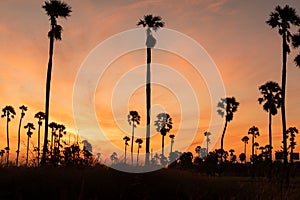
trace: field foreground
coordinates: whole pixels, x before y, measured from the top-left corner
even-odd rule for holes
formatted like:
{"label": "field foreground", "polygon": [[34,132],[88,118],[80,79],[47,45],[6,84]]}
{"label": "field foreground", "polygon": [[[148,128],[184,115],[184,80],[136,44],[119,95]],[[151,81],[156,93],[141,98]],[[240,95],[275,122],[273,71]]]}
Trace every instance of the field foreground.
{"label": "field foreground", "polygon": [[300,199],[300,177],[291,178],[289,187],[281,187],[280,180],[269,179],[262,177],[253,178],[249,177],[213,176],[208,176],[197,173],[186,171],[165,169],[149,173],[137,174],[124,173],[103,167],[87,168],[83,169],[73,168],[54,168],[49,167],[45,168],[0,168],[0,199]]}

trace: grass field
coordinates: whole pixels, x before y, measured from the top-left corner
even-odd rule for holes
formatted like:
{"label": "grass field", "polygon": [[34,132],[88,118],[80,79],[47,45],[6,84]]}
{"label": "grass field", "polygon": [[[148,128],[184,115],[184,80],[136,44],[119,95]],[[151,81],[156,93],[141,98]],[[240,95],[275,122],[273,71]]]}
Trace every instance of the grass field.
{"label": "grass field", "polygon": [[296,199],[300,199],[300,177],[292,178],[289,186],[281,190],[280,181],[259,177],[254,178],[248,177],[214,176],[208,176],[186,171],[165,169],[149,173],[139,174],[133,174],[125,173],[102,167],[80,169],[71,168],[0,168],[0,199]]}

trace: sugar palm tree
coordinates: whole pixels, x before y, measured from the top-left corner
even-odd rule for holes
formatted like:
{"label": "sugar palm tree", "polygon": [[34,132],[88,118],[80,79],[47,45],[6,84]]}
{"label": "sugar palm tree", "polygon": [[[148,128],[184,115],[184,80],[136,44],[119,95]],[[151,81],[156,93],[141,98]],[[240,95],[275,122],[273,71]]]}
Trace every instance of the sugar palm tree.
{"label": "sugar palm tree", "polygon": [[51,78],[52,70],[52,61],[54,44],[54,40],[61,40],[62,27],[61,26],[57,24],[57,19],[60,17],[66,18],[70,16],[71,11],[71,7],[65,3],[59,0],[48,0],[50,1],[45,1],[45,4],[41,7],[44,9],[46,13],[49,18],[51,25],[50,31],[48,32],[48,36],[50,41],[49,48],[49,57],[47,73],[46,89],[45,116],[45,135],[44,140],[43,153],[41,161],[43,163],[45,163],[46,159],[47,146],[48,138],[48,129],[49,115],[50,93]]}
{"label": "sugar palm tree", "polygon": [[132,133],[131,148],[131,162],[133,166],[133,148],[134,134],[134,130],[137,126],[138,125],[140,124],[140,117],[137,111],[130,111],[128,117],[128,122],[130,126],[131,124],[132,128]]}
{"label": "sugar palm tree", "polygon": [[201,148],[201,146],[196,146],[195,151],[198,156],[198,158],[200,158]]}
{"label": "sugar palm tree", "polygon": [[[244,153],[246,156],[246,145],[248,144],[249,138],[248,136],[244,136],[242,139],[242,140],[244,143]],[[246,159],[245,160],[246,162]]]}
{"label": "sugar palm tree", "polygon": [[206,150],[206,155],[208,155],[209,149],[210,138],[208,137],[212,134],[211,133],[207,131],[205,132],[204,133],[205,138],[206,136],[206,141],[207,145]]}
{"label": "sugar palm tree", "polygon": [[23,105],[18,108],[21,110],[21,114],[19,123],[18,134],[18,145],[16,153],[17,153],[16,160],[16,166],[18,166],[19,157],[20,149],[20,141],[21,129],[22,119],[24,118],[25,114],[26,110],[27,112],[27,107]]}
{"label": "sugar palm tree", "polygon": [[11,120],[16,114],[16,113],[13,107],[11,106],[5,106],[2,110],[3,114],[1,116],[2,118],[6,117],[6,122],[7,138],[7,147],[5,149],[7,153],[7,167],[9,164],[9,153],[10,149],[9,138],[9,123]]}
{"label": "sugar palm tree", "polygon": [[291,41],[292,35],[290,31],[291,26],[299,26],[300,24],[300,18],[297,14],[295,9],[290,7],[287,5],[283,8],[279,6],[275,7],[275,11],[271,12],[269,19],[265,22],[273,28],[278,28],[278,32],[282,38],[282,65],[283,63],[282,72],[282,86],[281,84],[282,91],[281,112],[282,116],[282,120],[283,138],[284,165],[288,164],[287,163],[287,154],[286,123],[285,100],[286,82],[287,60],[287,56],[290,52],[290,49],[289,44]]}
{"label": "sugar palm tree", "polygon": [[127,148],[128,144],[129,146],[128,141],[130,141],[130,138],[127,136],[126,135],[123,139],[125,143],[125,150],[124,163],[126,163],[126,158]]}
{"label": "sugar palm tree", "polygon": [[254,143],[255,143],[254,139],[259,136],[260,136],[259,129],[255,126],[251,126],[253,127],[249,128],[248,134],[251,135],[252,135],[252,160],[254,157]]}
{"label": "sugar palm tree", "polygon": [[169,114],[165,113],[161,113],[157,115],[157,119],[154,123],[155,127],[156,125],[156,130],[161,133],[162,137],[162,156],[164,156],[164,138],[168,132],[172,129],[173,124],[172,119]]}
{"label": "sugar palm tree", "polygon": [[257,155],[257,151],[259,147],[259,144],[260,143],[256,142],[252,145],[255,147],[255,155]]}
{"label": "sugar palm tree", "polygon": [[53,153],[54,139],[56,136],[56,132],[58,129],[58,124],[54,122],[52,122],[49,124],[49,128],[51,128],[51,141],[50,146],[51,156]]}
{"label": "sugar palm tree", "polygon": [[[290,134],[290,143],[289,148],[291,149],[290,156],[290,162],[293,163],[293,151],[295,148],[296,144],[295,139],[296,135],[294,135],[299,133],[299,132],[297,128],[295,127],[290,127],[289,129],[288,127],[287,134],[288,134]],[[288,139],[288,135],[287,136]]]}
{"label": "sugar palm tree", "polygon": [[225,115],[225,123],[221,139],[221,164],[223,159],[223,157],[224,147],[223,149],[224,138],[228,122],[232,121],[233,120],[233,116],[234,112],[236,112],[239,105],[239,102],[236,101],[235,97],[229,97],[225,98],[221,98],[221,100],[218,104],[217,107],[219,108],[217,111],[221,117],[224,117]]}
{"label": "sugar palm tree", "polygon": [[151,103],[151,73],[150,69],[151,61],[151,48],[153,48],[154,47],[156,43],[156,39],[154,38],[152,34],[152,30],[156,31],[160,28],[164,27],[164,22],[163,22],[161,17],[159,16],[154,16],[150,14],[149,15],[145,15],[143,18],[138,21],[137,26],[142,26],[148,28],[146,29],[147,37],[146,43],[147,49],[147,62],[146,83],[146,111],[147,115],[146,142],[146,154],[145,163],[147,166],[150,162],[149,158],[150,152],[150,123],[151,115],[150,117]]}
{"label": "sugar palm tree", "polygon": [[[257,99],[260,104],[264,103],[263,105],[263,109],[267,112],[269,113],[269,144],[272,148],[272,114],[273,116],[276,115],[278,113],[277,109],[280,108],[281,104],[281,98],[282,100],[281,93],[281,89],[277,82],[270,81],[265,84],[260,86],[259,89],[262,95],[262,97]],[[269,157],[272,162],[272,151],[271,149]]]}
{"label": "sugar palm tree", "polygon": [[[294,34],[292,38],[292,44],[294,48],[298,48],[300,45],[300,29],[299,29],[297,34]],[[296,66],[300,67],[300,54],[299,54],[295,57],[294,61],[296,65]]]}
{"label": "sugar palm tree", "polygon": [[29,141],[31,137],[31,135],[34,133],[30,130],[35,130],[34,124],[32,123],[26,123],[28,124],[23,127],[26,129],[27,129],[27,137],[28,135],[27,146],[26,161],[26,166],[28,166],[28,161],[29,145],[30,145]]}
{"label": "sugar palm tree", "polygon": [[138,144],[137,158],[137,166],[139,162],[139,151],[142,146],[141,145],[143,142],[143,140],[139,138],[138,139],[137,138],[135,142]]}
{"label": "sugar palm tree", "polygon": [[173,148],[175,135],[174,134],[170,134],[169,137],[171,139],[171,143],[170,152],[171,154],[173,152]]}
{"label": "sugar palm tree", "polygon": [[41,112],[36,113],[34,117],[38,119],[38,145],[37,150],[38,154],[37,158],[38,166],[40,162],[39,163],[40,159],[40,129],[42,125],[42,120],[46,119],[45,118],[45,113],[40,111]]}

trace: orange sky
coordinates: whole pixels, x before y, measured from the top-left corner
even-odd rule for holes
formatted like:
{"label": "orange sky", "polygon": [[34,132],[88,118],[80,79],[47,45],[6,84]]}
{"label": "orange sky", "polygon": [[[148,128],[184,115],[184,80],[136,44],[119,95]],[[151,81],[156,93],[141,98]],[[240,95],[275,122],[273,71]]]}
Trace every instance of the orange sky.
{"label": "orange sky", "polygon": [[[281,42],[276,30],[272,30],[265,22],[268,18],[269,14],[278,4],[283,6],[282,1],[269,0],[263,1],[211,0],[159,1],[155,0],[141,1],[116,1],[108,2],[89,0],[84,1],[76,0],[66,0],[73,8],[72,16],[66,20],[62,19],[58,21],[64,28],[62,42],[55,42],[55,49],[51,90],[51,113],[50,120],[65,124],[69,133],[76,133],[72,109],[74,83],[81,65],[91,50],[104,40],[113,35],[136,27],[136,21],[145,14],[151,13],[161,16],[166,24],[166,28],[178,31],[194,39],[206,50],[216,64],[224,82],[227,96],[235,96],[240,105],[233,121],[229,123],[224,142],[226,151],[233,147],[239,155],[243,149],[242,137],[247,134],[249,128],[254,125],[259,127],[261,135],[257,140],[261,145],[266,145],[268,140],[268,115],[257,102],[259,95],[258,86],[270,80],[281,82]],[[17,115],[10,125],[11,140],[15,142],[17,135],[17,129],[20,113],[18,107],[23,104],[27,105],[29,109],[24,119],[23,126],[28,122],[36,122],[33,116],[36,112],[44,109],[46,67],[48,59],[48,42],[47,34],[49,27],[49,21],[41,7],[43,1],[27,0],[0,1],[0,65],[1,71],[0,82],[0,108],[10,104],[16,108]],[[120,57],[111,64],[106,72],[106,76],[100,80],[95,95],[95,108],[99,123],[112,143],[118,145],[122,152],[123,144],[122,138],[126,134],[130,135],[130,127],[126,124],[127,116],[112,117],[110,106],[114,87],[125,73],[140,66],[134,74],[145,77],[143,65],[145,61],[145,51],[139,50]],[[202,77],[193,72],[193,67],[182,58],[154,48],[153,53],[153,62],[170,67],[187,79],[196,93],[200,112],[198,133],[193,142],[184,140],[180,141],[175,140],[174,150],[182,144],[192,143],[189,150],[194,151],[195,146],[202,145],[204,132],[208,129],[211,114],[210,95]],[[167,88],[153,86],[152,103],[158,105],[153,107],[153,113],[158,112],[164,109],[174,118],[173,134],[182,127],[183,121],[186,129],[193,129],[193,119],[180,119],[179,103],[175,94]],[[287,125],[300,128],[299,105],[300,99],[298,83],[300,72],[295,66],[292,60],[298,50],[289,55],[287,87]],[[141,127],[136,130],[137,136],[144,137],[143,127],[145,123],[144,89],[140,86],[132,95],[129,102],[119,103],[120,109],[138,110],[141,116]],[[104,157],[111,155],[111,149],[107,149],[105,144],[97,143],[97,136],[93,133],[83,133],[79,130],[80,134],[93,143],[95,152],[101,151]],[[274,149],[279,151],[281,143],[281,128],[280,115],[276,115],[273,121],[273,129]],[[0,120],[0,149],[6,147],[5,119]],[[151,144],[154,151],[159,150],[161,138],[153,129]],[[300,15],[300,3],[292,0],[284,2],[297,9]],[[176,87],[181,88],[181,84],[176,85],[176,77],[164,77],[174,83]],[[16,143],[12,142],[11,152],[15,152]],[[36,145],[36,133],[32,138],[32,143]],[[26,141],[25,130],[21,141]],[[220,148],[219,139],[214,148]],[[20,151],[25,152],[25,143]],[[221,133],[212,133],[216,137]],[[117,126],[115,121],[119,122],[121,126]],[[248,145],[248,154],[251,146]],[[170,142],[167,137],[166,143]],[[297,145],[296,151],[300,150]]]}

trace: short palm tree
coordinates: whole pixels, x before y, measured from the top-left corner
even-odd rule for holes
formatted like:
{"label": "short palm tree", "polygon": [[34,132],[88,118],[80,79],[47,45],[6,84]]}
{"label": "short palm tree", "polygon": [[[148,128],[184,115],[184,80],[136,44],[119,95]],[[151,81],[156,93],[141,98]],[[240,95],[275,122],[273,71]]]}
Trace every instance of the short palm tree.
{"label": "short palm tree", "polygon": [[137,26],[142,26],[147,28],[146,32],[147,34],[146,47],[147,45],[147,62],[146,83],[146,111],[147,115],[146,142],[146,154],[145,163],[147,166],[150,162],[149,155],[150,157],[150,123],[151,115],[150,117],[151,103],[151,73],[150,69],[151,61],[151,48],[153,48],[154,47],[156,43],[156,39],[153,37],[151,29],[155,31],[156,31],[160,28],[164,27],[164,22],[163,22],[161,17],[159,16],[154,16],[150,14],[144,16],[142,20],[141,18],[137,24]]}
{"label": "short palm tree", "polygon": [[282,86],[281,84],[282,92],[281,110],[282,118],[283,140],[284,163],[285,166],[287,163],[287,152],[286,123],[285,100],[286,83],[287,60],[287,56],[290,52],[289,42],[290,44],[292,37],[290,30],[290,29],[292,25],[295,26],[299,26],[300,24],[300,18],[297,14],[295,9],[290,7],[287,5],[283,8],[279,6],[275,7],[275,11],[271,12],[269,19],[265,22],[273,28],[278,28],[278,32],[279,34],[282,38],[282,65],[283,63],[282,72]]}
{"label": "short palm tree", "polygon": [[34,117],[38,119],[38,142],[37,140],[38,144],[37,150],[38,154],[37,158],[38,166],[40,162],[39,163],[40,159],[40,129],[42,125],[42,120],[46,119],[45,118],[45,113],[40,111],[41,112],[36,113]]}
{"label": "short palm tree", "polygon": [[255,143],[254,139],[259,136],[260,136],[259,129],[255,126],[251,126],[253,127],[249,128],[248,134],[251,135],[252,135],[252,157],[251,157],[253,160],[254,156],[254,143]]}
{"label": "short palm tree", "polygon": [[49,128],[51,128],[51,140],[50,147],[51,155],[53,155],[54,138],[56,137],[56,132],[58,129],[58,124],[54,122],[52,122],[49,124]]}
{"label": "short palm tree", "polygon": [[221,164],[223,159],[224,146],[223,148],[224,138],[228,122],[232,121],[234,112],[236,112],[239,105],[239,102],[236,101],[235,97],[228,97],[226,98],[221,98],[221,101],[218,103],[217,107],[219,108],[217,111],[221,117],[224,117],[225,115],[225,123],[221,139]]}
{"label": "short palm tree", "polygon": [[45,11],[47,15],[49,18],[51,24],[51,28],[49,32],[48,31],[48,36],[50,41],[49,48],[49,57],[47,73],[46,89],[45,116],[45,133],[43,151],[41,162],[44,163],[46,162],[46,156],[48,140],[48,129],[49,115],[50,93],[51,78],[52,70],[52,63],[54,44],[54,40],[60,40],[62,39],[61,35],[62,31],[63,30],[61,26],[57,24],[57,19],[60,17],[66,18],[70,16],[70,14],[72,11],[70,6],[63,2],[59,0],[47,0],[49,1],[45,1],[45,3],[42,7]]}
{"label": "short palm tree", "polygon": [[143,140],[139,138],[138,139],[137,138],[135,142],[138,144],[137,158],[137,166],[139,162],[139,151],[142,146],[141,145],[143,142]]}
{"label": "short palm tree", "polygon": [[195,151],[198,156],[198,158],[200,158],[201,148],[201,146],[196,146]]}
{"label": "short palm tree", "polygon": [[212,134],[211,133],[207,131],[205,132],[204,133],[205,138],[206,136],[206,141],[207,145],[206,150],[206,155],[208,155],[209,149],[210,138],[208,137]]}
{"label": "short palm tree", "polygon": [[9,138],[9,123],[11,120],[16,114],[16,113],[13,107],[11,106],[5,106],[2,110],[3,114],[1,116],[2,118],[6,117],[6,122],[7,138],[7,147],[5,149],[7,153],[7,167],[9,164],[9,153],[10,149]]}
{"label": "short palm tree", "polygon": [[170,134],[169,137],[171,139],[171,143],[170,152],[171,154],[173,152],[173,148],[175,135],[174,134]]}
{"label": "short palm tree", "polygon": [[[260,98],[258,98],[258,100],[260,104],[264,103],[263,105],[263,109],[267,112],[269,113],[269,144],[272,148],[272,114],[273,116],[276,115],[278,113],[277,109],[280,108],[281,104],[281,98],[282,100],[281,93],[281,89],[277,82],[270,81],[265,84],[260,86],[259,89],[262,95],[262,97]],[[272,150],[270,150],[270,155],[269,155],[271,162],[272,160]]]}
{"label": "short palm tree", "polygon": [[28,124],[23,127],[26,129],[27,129],[27,137],[28,135],[27,146],[26,161],[26,166],[28,166],[28,161],[29,145],[30,145],[29,141],[33,133],[31,130],[35,130],[34,124],[32,123],[26,123]]}
{"label": "short palm tree", "polygon": [[[248,144],[249,138],[248,136],[244,136],[242,139],[242,140],[244,143],[244,153],[246,156],[246,145]],[[245,160],[246,162],[246,159]]]}
{"label": "short palm tree", "polygon": [[18,145],[16,153],[17,153],[16,160],[16,166],[18,166],[19,157],[20,149],[20,141],[21,129],[22,119],[24,118],[25,114],[26,110],[27,112],[27,107],[23,105],[18,108],[21,110],[21,114],[19,123],[18,134]]}
{"label": "short palm tree", "polygon": [[125,146],[125,151],[124,162],[126,165],[126,158],[127,148],[128,144],[129,146],[128,141],[130,141],[130,138],[127,136],[126,135],[123,139],[125,143],[124,142]]}
{"label": "short palm tree", "polygon": [[164,156],[164,138],[168,132],[172,129],[173,124],[172,119],[169,114],[165,113],[161,113],[157,115],[157,119],[154,123],[155,127],[156,125],[156,130],[161,133],[162,137],[162,156]]}
{"label": "short palm tree", "polygon": [[[297,128],[295,127],[291,127],[287,130],[287,134],[291,135],[290,136],[290,143],[289,148],[291,149],[290,156],[290,162],[293,163],[293,151],[295,148],[296,144],[295,139],[296,135],[294,135],[299,133],[299,132]],[[288,138],[288,135],[287,136]]]}
{"label": "short palm tree", "polygon": [[138,125],[140,124],[140,116],[137,111],[130,111],[128,117],[128,122],[130,126],[131,124],[132,128],[132,132],[131,147],[131,162],[133,166],[133,148],[134,134],[134,130],[137,126]]}

